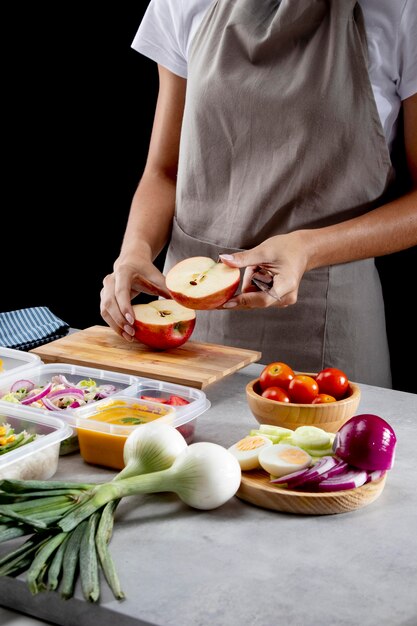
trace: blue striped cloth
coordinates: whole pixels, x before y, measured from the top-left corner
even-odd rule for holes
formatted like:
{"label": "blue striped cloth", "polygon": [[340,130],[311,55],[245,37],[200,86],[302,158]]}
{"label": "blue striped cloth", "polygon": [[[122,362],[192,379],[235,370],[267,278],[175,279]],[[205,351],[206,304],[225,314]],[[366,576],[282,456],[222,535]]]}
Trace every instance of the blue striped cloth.
{"label": "blue striped cloth", "polygon": [[0,345],[4,347],[12,348],[26,351],[65,336],[69,331],[69,325],[51,312],[47,307],[32,307],[6,312],[0,312]]}

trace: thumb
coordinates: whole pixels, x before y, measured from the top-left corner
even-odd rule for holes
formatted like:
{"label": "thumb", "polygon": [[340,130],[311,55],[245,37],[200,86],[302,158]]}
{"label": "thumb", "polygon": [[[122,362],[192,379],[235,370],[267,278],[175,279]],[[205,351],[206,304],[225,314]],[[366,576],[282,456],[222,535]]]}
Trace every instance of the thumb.
{"label": "thumb", "polygon": [[220,254],[219,258],[222,262],[231,267],[243,268],[249,266],[256,266],[262,263],[261,256],[259,252],[258,247],[257,247],[250,250],[239,252],[232,254]]}

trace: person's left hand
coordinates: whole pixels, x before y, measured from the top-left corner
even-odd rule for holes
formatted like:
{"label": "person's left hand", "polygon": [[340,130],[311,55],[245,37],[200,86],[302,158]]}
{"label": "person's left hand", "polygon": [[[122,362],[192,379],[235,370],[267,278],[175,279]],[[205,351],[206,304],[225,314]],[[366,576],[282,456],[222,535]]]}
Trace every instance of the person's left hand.
{"label": "person's left hand", "polygon": [[[296,303],[300,281],[307,268],[307,255],[302,242],[303,238],[297,230],[292,233],[271,237],[252,249],[230,255],[224,254],[219,257],[222,262],[231,267],[245,268],[242,285],[242,291],[224,304],[222,308],[235,310],[272,307],[286,307]],[[270,289],[266,291],[260,290],[251,280],[256,278],[262,282],[270,282]]]}

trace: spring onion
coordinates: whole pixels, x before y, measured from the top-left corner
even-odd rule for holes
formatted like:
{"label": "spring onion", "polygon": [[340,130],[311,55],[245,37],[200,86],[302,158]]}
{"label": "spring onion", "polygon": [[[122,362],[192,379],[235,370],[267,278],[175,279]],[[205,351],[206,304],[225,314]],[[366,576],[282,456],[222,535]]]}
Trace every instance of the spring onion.
{"label": "spring onion", "polygon": [[175,459],[187,446],[184,438],[178,431],[167,424],[154,422],[149,422],[143,427],[134,429],[126,440],[123,451],[123,455],[125,467],[115,478],[114,480],[124,479],[133,476],[167,469],[172,465]]}
{"label": "spring onion", "polygon": [[14,575],[26,571],[30,590],[35,594],[46,589],[59,591],[64,599],[73,596],[77,576],[80,575],[82,592],[86,600],[96,603],[100,597],[99,567],[116,599],[124,597],[108,547],[112,535],[114,516],[117,506],[123,497],[144,493],[175,492],[183,502],[194,508],[205,510],[219,507],[235,494],[240,484],[241,472],[237,459],[219,444],[204,442],[187,445],[183,437],[174,427],[163,423],[151,422],[133,430],[126,441],[124,453],[125,468],[109,482],[98,484],[67,483],[59,481],[0,481],[0,524],[4,531],[0,535],[6,541],[15,526],[24,534],[34,533],[21,547],[0,560],[0,575]]}

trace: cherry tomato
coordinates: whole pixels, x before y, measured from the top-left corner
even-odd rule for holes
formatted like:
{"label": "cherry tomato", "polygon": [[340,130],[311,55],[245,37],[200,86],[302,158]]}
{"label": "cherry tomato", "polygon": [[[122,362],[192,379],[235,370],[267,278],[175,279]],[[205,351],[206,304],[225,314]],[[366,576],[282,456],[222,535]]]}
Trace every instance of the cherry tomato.
{"label": "cherry tomato", "polygon": [[265,366],[260,375],[259,382],[261,389],[264,390],[270,387],[280,387],[284,389],[287,389],[290,382],[294,377],[294,372],[290,366],[282,362],[272,362]]}
{"label": "cherry tomato", "polygon": [[337,400],[338,400],[344,397],[348,388],[349,382],[345,373],[340,369],[328,367],[322,370],[316,375],[316,381],[319,386],[319,392],[331,395]]}
{"label": "cherry tomato", "polygon": [[320,393],[313,399],[312,404],[319,404],[335,402],[337,400],[332,396],[324,393]]}
{"label": "cherry tomato", "polygon": [[262,392],[262,397],[281,402],[290,402],[290,398],[286,390],[280,387],[276,387],[272,386],[273,387],[269,387]]}
{"label": "cherry tomato", "polygon": [[310,376],[302,374],[297,374],[290,382],[288,388],[288,392],[292,403],[311,404],[314,399],[319,393],[319,387],[315,379]]}

